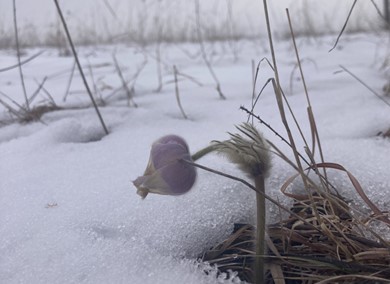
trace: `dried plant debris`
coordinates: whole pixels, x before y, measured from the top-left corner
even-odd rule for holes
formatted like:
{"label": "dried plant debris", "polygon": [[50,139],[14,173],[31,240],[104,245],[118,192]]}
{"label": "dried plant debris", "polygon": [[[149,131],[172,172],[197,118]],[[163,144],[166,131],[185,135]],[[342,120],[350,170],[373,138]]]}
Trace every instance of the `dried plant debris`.
{"label": "dried plant debris", "polygon": [[378,136],[381,136],[386,138],[390,138],[390,128],[386,131],[382,132],[382,131],[378,133]]}
{"label": "dried plant debris", "polygon": [[385,96],[389,97],[390,95],[390,81],[384,85],[383,88],[383,92]]}
{"label": "dried plant debris", "polygon": [[[301,194],[297,200],[289,196],[293,201],[290,216],[282,221],[268,226],[267,256],[265,256],[267,273],[266,278],[266,283],[389,283],[390,275],[390,243],[380,238],[367,237],[367,225],[359,221],[351,210],[346,210],[346,204],[341,197],[333,195],[331,199],[325,194],[316,193],[304,198]],[[246,224],[235,224],[234,232],[229,238],[208,251],[203,255],[202,260],[217,266],[221,272],[235,271],[242,280],[251,282],[253,276],[252,265],[254,258],[254,226]],[[304,223],[297,215],[305,220]]]}

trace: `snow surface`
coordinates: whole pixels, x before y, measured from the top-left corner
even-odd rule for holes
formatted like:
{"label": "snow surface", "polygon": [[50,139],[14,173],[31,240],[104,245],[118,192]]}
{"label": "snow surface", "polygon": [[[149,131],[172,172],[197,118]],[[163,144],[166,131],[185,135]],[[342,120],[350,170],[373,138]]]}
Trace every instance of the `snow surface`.
{"label": "snow surface", "polygon": [[[150,195],[142,201],[131,182],[144,171],[152,142],[163,135],[176,134],[186,138],[192,152],[202,148],[212,140],[227,139],[226,131],[235,131],[234,126],[246,120],[247,116],[239,110],[240,104],[250,108],[252,89],[251,59],[256,62],[270,55],[265,46],[252,42],[237,42],[240,51],[238,61],[234,60],[227,43],[208,44],[209,55],[214,50],[213,65],[227,99],[220,100],[213,86],[214,82],[198,53],[198,45],[162,45],[164,87],[160,93],[153,92],[157,86],[156,66],[152,56],[155,48],[148,47],[148,63],[135,85],[137,108],[127,106],[125,94],[120,93],[107,98],[112,89],[101,90],[108,104],[100,109],[111,134],[104,135],[94,110],[74,108],[89,103],[78,74],[74,80],[67,101],[62,103],[73,62],[72,58],[57,57],[56,50],[48,50],[38,58],[24,66],[27,90],[32,93],[44,76],[48,76],[45,88],[64,109],[45,114],[40,122],[25,124],[14,123],[0,128],[0,283],[240,283],[234,275],[217,275],[215,269],[195,260],[205,251],[232,233],[234,223],[254,221],[255,209],[254,194],[242,184],[199,170],[196,185],[188,194],[177,197]],[[378,92],[387,80],[379,66],[387,51],[388,35],[359,34],[343,37],[337,50],[327,52],[336,38],[298,39],[306,79],[324,151],[326,161],[340,163],[356,176],[372,201],[385,211],[390,207],[390,140],[375,136],[390,126],[390,109],[338,66],[343,65]],[[109,86],[117,89],[121,84],[111,61],[114,50],[126,77],[130,78],[145,57],[139,49],[129,46],[103,46],[95,48],[79,48],[84,67],[91,64],[98,87]],[[282,84],[303,131],[310,141],[305,99],[290,42],[279,42],[276,47]],[[279,191],[280,186],[295,171],[275,156],[271,175],[267,181],[267,194],[289,205]],[[268,85],[254,111],[285,136],[272,91]],[[24,103],[17,70],[0,73],[0,90],[18,102]],[[189,120],[183,119],[175,99],[171,68],[174,64],[183,72],[203,83],[202,88],[188,79],[179,81],[181,101]],[[219,156],[209,155],[198,163],[242,177],[241,173]],[[342,193],[361,205],[360,200],[343,174],[335,172],[330,177]],[[272,74],[264,61],[260,67],[257,92]],[[291,156],[288,147],[262,125],[256,124],[262,132]],[[1,68],[15,63],[14,52],[0,51]],[[279,219],[279,211],[270,205],[268,212],[269,223]],[[42,91],[35,103],[48,98]],[[390,239],[389,231],[383,231],[383,237]],[[303,142],[298,139],[298,148],[303,150]],[[38,51],[26,50],[26,57]],[[9,116],[2,110],[2,120]],[[298,131],[293,127],[294,136]]]}

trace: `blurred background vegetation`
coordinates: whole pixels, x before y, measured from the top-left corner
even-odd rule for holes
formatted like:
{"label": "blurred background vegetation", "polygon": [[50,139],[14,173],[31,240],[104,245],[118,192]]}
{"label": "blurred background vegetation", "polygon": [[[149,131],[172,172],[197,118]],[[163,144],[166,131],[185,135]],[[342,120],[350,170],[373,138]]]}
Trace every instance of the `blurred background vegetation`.
{"label": "blurred background vegetation", "polygon": [[[74,40],[78,44],[116,43],[121,42],[143,44],[158,42],[185,42],[197,40],[196,29],[197,29],[196,12],[198,6],[200,25],[204,40],[211,41],[259,38],[264,35],[266,29],[261,1],[245,0],[214,0],[210,1],[200,0],[118,0],[67,0],[60,2]],[[293,18],[297,35],[314,36],[339,32],[354,2],[353,0],[347,1],[330,0],[326,1],[294,0],[270,1],[269,8],[276,37],[284,37],[289,34],[284,9],[288,7]],[[58,46],[66,43],[59,18],[52,0],[16,0],[20,46]],[[383,18],[389,17],[388,9],[388,0],[357,1],[345,32],[379,31],[385,26]],[[13,19],[13,1],[0,1],[0,48],[10,48],[15,47]]]}

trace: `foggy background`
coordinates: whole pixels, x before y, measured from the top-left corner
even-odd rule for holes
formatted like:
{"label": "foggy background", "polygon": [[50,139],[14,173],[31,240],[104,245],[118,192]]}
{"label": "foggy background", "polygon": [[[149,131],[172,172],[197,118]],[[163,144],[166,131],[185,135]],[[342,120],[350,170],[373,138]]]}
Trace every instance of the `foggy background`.
{"label": "foggy background", "polygon": [[[195,8],[196,0],[68,0],[60,2],[72,35],[75,41],[79,44],[127,42],[149,43],[157,41],[191,41],[196,40],[196,17]],[[262,0],[214,0],[210,1],[198,0],[200,8],[200,25],[205,40],[215,40],[261,37],[266,32]],[[315,35],[340,32],[354,0],[346,1],[330,0],[326,1],[292,0],[269,1],[269,7],[273,30],[276,36],[283,37],[288,34],[288,25],[286,19],[285,8],[289,8],[295,29],[298,35]],[[53,0],[16,0],[18,28],[22,45],[58,45],[62,40],[62,29]],[[373,2],[382,10],[384,5],[382,0],[374,1],[358,1],[347,27],[348,32],[370,31],[378,29],[382,24]],[[0,0],[0,48],[14,47],[13,1]]]}

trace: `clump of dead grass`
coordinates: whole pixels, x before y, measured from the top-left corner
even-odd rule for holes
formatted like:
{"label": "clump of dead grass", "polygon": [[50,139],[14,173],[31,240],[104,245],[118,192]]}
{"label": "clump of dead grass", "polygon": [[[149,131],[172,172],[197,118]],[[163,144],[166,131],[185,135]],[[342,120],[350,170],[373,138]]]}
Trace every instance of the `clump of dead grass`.
{"label": "clump of dead grass", "polygon": [[221,272],[235,271],[241,279],[250,282],[253,278],[253,271],[252,267],[255,257],[264,257],[266,265],[266,283],[389,283],[390,275],[390,242],[385,240],[377,233],[372,230],[370,224],[382,218],[381,223],[390,226],[390,220],[383,214],[374,218],[357,212],[348,205],[344,198],[336,193],[330,193],[325,189],[302,195],[289,193],[282,187],[283,194],[292,202],[289,216],[276,223],[268,225],[267,250],[265,256],[256,256],[254,250],[254,227],[249,224],[236,224],[233,234],[228,238],[208,251],[203,255],[202,260],[217,266]]}

